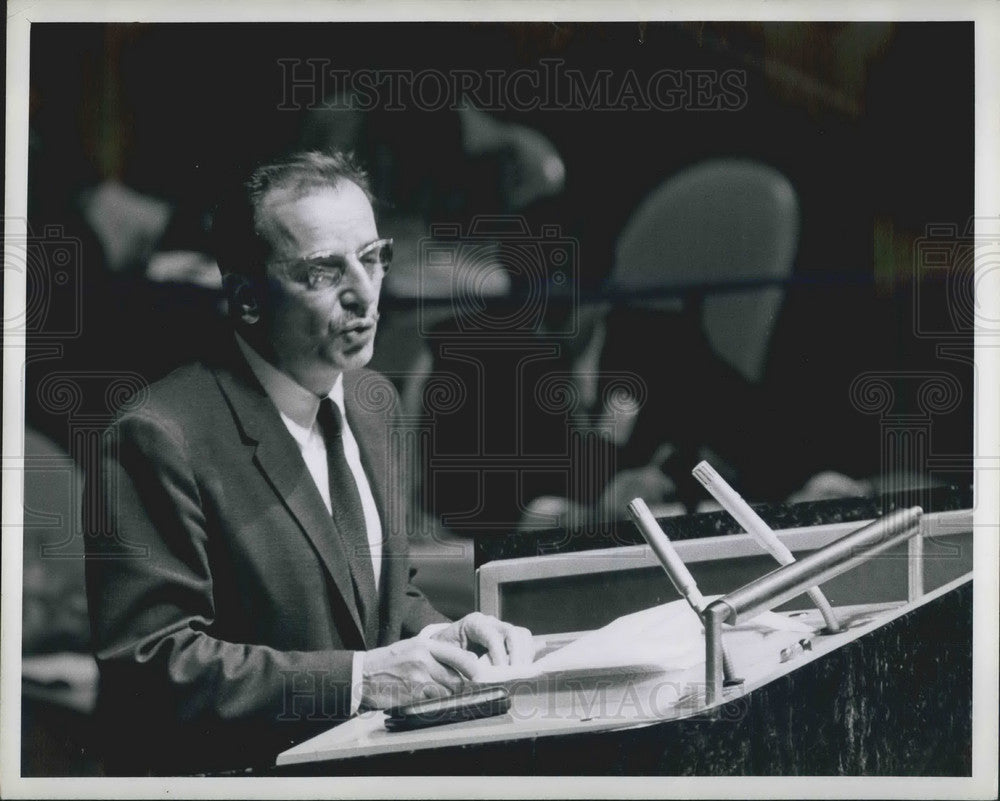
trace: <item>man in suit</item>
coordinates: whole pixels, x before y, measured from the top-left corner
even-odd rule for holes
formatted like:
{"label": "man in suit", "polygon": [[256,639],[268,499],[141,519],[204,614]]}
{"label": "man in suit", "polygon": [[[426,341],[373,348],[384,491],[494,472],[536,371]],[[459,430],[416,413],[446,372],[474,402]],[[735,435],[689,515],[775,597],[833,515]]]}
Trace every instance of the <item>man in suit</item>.
{"label": "man in suit", "polygon": [[528,662],[533,656],[529,631],[477,613],[452,623],[441,616],[410,582],[405,529],[391,512],[405,476],[394,470],[389,445],[394,398],[378,375],[364,369],[372,354],[381,282],[391,259],[391,241],[379,238],[365,175],[343,154],[303,153],[259,168],[220,206],[216,218],[217,255],[235,327],[234,339],[214,358],[182,368],[127,403],[108,434],[86,498],[88,591],[100,678],[99,710],[114,772],[210,770],[266,762],[289,744],[365,708],[381,708],[459,692],[483,653],[495,664]]}

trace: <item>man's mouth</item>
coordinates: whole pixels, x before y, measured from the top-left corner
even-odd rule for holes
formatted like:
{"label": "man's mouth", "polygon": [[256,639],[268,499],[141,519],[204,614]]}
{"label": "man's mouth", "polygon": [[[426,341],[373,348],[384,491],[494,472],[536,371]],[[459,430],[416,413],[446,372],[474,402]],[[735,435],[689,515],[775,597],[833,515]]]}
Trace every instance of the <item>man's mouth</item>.
{"label": "man's mouth", "polygon": [[373,328],[377,321],[377,317],[371,315],[370,317],[360,318],[347,323],[339,327],[339,333],[344,334],[355,334],[367,332]]}

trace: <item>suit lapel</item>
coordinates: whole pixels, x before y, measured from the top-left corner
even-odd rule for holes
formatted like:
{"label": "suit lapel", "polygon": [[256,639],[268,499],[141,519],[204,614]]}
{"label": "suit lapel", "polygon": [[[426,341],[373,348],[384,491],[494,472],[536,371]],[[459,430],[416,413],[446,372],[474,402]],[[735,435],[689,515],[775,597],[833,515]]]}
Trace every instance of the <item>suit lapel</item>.
{"label": "suit lapel", "polygon": [[314,548],[331,577],[363,641],[364,629],[355,599],[354,584],[350,571],[348,554],[344,550],[332,520],[296,445],[272,403],[234,346],[234,370],[222,369],[216,372],[217,380],[230,405],[248,443],[253,445],[253,461],[273,488]]}
{"label": "suit lapel", "polygon": [[388,624],[393,608],[393,598],[401,585],[398,574],[408,566],[399,557],[406,554],[400,538],[405,535],[399,500],[406,497],[400,485],[399,454],[390,454],[391,412],[380,403],[371,403],[372,399],[396,398],[394,390],[387,395],[362,382],[388,381],[378,374],[366,369],[344,373],[344,393],[346,417],[357,442],[363,465],[379,512],[382,531],[382,549],[380,589],[380,618],[385,629]]}
{"label": "suit lapel", "polygon": [[358,385],[365,378],[371,380],[378,375],[369,371],[356,371],[344,372],[344,397],[347,420],[358,446],[367,477],[381,517],[383,529],[387,530],[386,512],[389,426],[385,413],[360,400],[364,389]]}

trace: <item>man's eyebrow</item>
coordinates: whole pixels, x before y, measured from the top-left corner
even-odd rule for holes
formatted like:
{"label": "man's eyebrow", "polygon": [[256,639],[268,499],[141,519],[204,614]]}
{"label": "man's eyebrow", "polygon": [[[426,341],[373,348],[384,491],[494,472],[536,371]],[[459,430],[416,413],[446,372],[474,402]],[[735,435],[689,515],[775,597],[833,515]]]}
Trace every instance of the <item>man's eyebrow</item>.
{"label": "man's eyebrow", "polygon": [[334,257],[342,259],[351,254],[358,255],[364,254],[375,245],[382,241],[382,238],[376,238],[356,249],[347,253],[339,251],[328,250],[318,251],[294,260],[306,262],[307,261],[319,260]]}
{"label": "man's eyebrow", "polygon": [[304,262],[313,261],[334,258],[342,259],[346,257],[344,253],[338,251],[324,250],[308,255],[300,257],[294,260]]}

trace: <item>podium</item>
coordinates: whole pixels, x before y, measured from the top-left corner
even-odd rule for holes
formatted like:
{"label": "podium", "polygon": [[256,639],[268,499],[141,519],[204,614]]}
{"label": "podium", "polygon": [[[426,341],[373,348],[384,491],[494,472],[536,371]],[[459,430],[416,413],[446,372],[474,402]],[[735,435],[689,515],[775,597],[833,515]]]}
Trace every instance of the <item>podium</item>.
{"label": "podium", "polygon": [[[775,609],[790,625],[765,631],[749,622],[727,627],[723,640],[742,683],[725,687],[720,698],[708,701],[704,661],[659,669],[571,671],[511,682],[512,709],[500,716],[406,732],[388,732],[382,711],[366,713],[279,754],[273,772],[282,775],[403,775],[407,774],[508,775],[967,775],[971,769],[971,552],[971,511],[953,510],[925,515],[919,535],[862,565],[863,603],[844,603],[844,593],[857,592],[858,576],[822,585],[843,625],[842,631],[824,635],[822,615],[803,597]],[[644,546],[623,545],[610,548],[493,560],[479,567],[477,588],[480,608],[519,623],[532,623],[524,598],[557,595],[569,585],[605,588],[588,609],[593,629],[604,625],[608,607],[618,612],[622,598],[611,599],[606,588],[642,587],[653,564]],[[677,549],[695,574],[742,576],[757,555],[743,534],[678,541]],[[862,521],[780,529],[777,535],[796,555],[821,548],[862,525]],[[541,650],[556,648],[582,635],[581,631],[543,631],[535,637]],[[579,623],[580,613],[574,610],[568,619]],[[551,607],[535,611],[551,618]]]}

